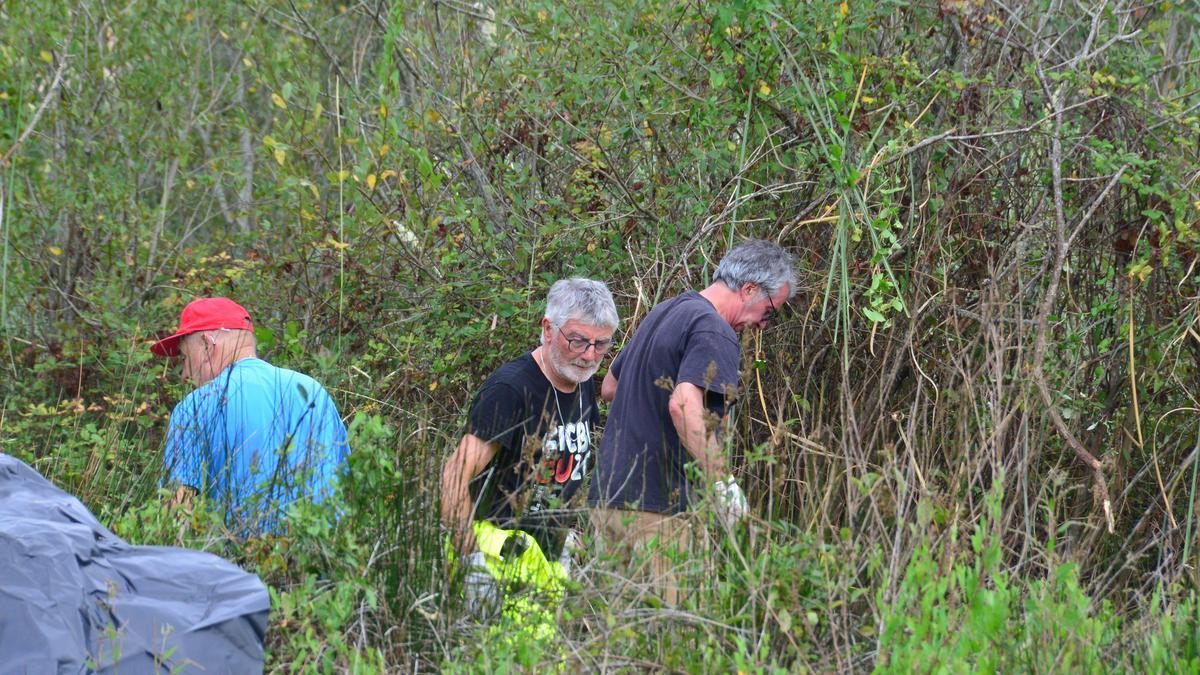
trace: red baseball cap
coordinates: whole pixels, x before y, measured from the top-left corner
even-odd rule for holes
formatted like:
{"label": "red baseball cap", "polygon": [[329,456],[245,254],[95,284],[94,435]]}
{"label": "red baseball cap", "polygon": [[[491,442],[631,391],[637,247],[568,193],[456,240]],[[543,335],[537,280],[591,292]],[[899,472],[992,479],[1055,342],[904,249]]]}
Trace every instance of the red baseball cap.
{"label": "red baseball cap", "polygon": [[247,311],[240,305],[227,298],[221,297],[197,299],[186,305],[182,312],[178,330],[172,335],[157,341],[150,348],[153,353],[160,356],[174,356],[179,354],[178,343],[183,336],[200,331],[222,329],[253,330],[253,325]]}

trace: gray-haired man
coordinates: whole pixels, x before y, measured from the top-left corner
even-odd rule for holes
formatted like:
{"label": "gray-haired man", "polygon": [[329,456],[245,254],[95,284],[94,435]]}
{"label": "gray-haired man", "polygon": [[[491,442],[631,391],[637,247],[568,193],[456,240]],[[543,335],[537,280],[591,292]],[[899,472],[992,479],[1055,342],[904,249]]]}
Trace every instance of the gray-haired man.
{"label": "gray-haired man", "polygon": [[627,557],[657,537],[661,548],[649,552],[650,571],[668,603],[676,603],[679,593],[666,548],[686,549],[691,538],[688,524],[681,516],[691,504],[693,488],[687,477],[686,466],[695,462],[706,484],[713,486],[723,515],[730,520],[746,514],[746,499],[730,475],[720,440],[721,421],[739,383],[740,345],[737,334],[749,325],[763,329],[795,292],[796,276],[791,256],[775,243],[750,239],[727,253],[717,268],[712,284],[700,292],[690,291],[657,305],[643,320],[628,344],[614,361],[602,384],[602,397],[612,403],[589,494],[593,522],[602,541],[616,545]]}
{"label": "gray-haired man", "polygon": [[[573,277],[555,282],[548,295],[545,314],[541,321],[541,345],[498,368],[486,381],[472,404],[466,431],[442,470],[442,519],[460,556],[478,550],[471,563],[485,562],[491,571],[513,574],[513,561],[536,547],[548,561],[557,559],[577,515],[569,506],[590,466],[594,431],[599,423],[598,398],[593,377],[610,346],[619,319],[611,293],[603,282]],[[538,584],[541,579],[517,577],[516,581]]]}

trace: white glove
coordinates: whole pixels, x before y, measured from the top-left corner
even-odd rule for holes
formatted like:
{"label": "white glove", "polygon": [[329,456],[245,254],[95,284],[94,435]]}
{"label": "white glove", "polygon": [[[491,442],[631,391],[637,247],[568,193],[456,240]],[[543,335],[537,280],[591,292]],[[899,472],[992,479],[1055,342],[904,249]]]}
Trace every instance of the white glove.
{"label": "white glove", "polygon": [[570,578],[572,575],[576,554],[582,552],[583,548],[581,537],[578,531],[571,529],[566,535],[561,553],[559,558],[559,562]]}
{"label": "white glove", "polygon": [[492,575],[487,566],[485,555],[482,551],[475,551],[464,559],[465,565],[463,583],[464,594],[467,606],[470,611],[478,615],[488,615],[499,607],[499,586],[496,578]]}
{"label": "white glove", "polygon": [[718,514],[729,528],[731,527],[747,515],[749,511],[747,500],[743,492],[731,475],[727,480],[717,480],[714,485],[714,492],[716,499],[716,506]]}

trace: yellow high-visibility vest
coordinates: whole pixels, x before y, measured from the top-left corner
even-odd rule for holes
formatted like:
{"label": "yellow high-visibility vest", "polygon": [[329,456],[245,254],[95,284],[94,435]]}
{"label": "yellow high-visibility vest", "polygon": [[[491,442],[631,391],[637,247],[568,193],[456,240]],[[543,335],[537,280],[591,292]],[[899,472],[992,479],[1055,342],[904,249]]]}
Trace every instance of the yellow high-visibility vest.
{"label": "yellow high-visibility vest", "polygon": [[488,521],[478,520],[472,523],[478,549],[483,552],[489,573],[501,582],[529,586],[546,592],[557,593],[563,591],[569,574],[560,562],[548,560],[535,538],[528,533],[520,530],[505,530]]}

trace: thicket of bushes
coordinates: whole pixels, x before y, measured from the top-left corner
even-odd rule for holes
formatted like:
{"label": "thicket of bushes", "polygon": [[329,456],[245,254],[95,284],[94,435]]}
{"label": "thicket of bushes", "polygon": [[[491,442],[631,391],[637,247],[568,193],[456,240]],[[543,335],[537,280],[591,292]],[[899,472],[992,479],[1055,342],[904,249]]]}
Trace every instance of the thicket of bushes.
{"label": "thicket of bushes", "polygon": [[[29,461],[133,541],[205,547],[236,559],[272,584],[271,669],[508,668],[563,661],[590,669],[809,670],[1196,670],[1200,656],[1197,586],[1197,248],[1200,235],[1200,10],[1193,4],[869,0],[840,3],[717,2],[317,3],[283,1],[126,4],[90,1],[0,4],[0,329],[4,333],[0,449]],[[785,322],[745,341],[747,394],[734,413],[734,467],[755,508],[751,525],[732,534],[713,529],[711,551],[690,561],[698,589],[678,611],[628,601],[595,566],[561,609],[561,636],[552,644],[506,640],[463,614],[443,565],[435,478],[472,392],[494,365],[532,346],[545,289],[563,274],[605,278],[618,296],[626,335],[657,300],[702,284],[728,244],[750,234],[777,240],[798,254],[806,285]],[[230,294],[254,313],[265,357],[321,378],[353,421],[354,451],[338,526],[321,507],[297,513],[288,539],[231,543],[201,510],[187,518],[164,508],[156,491],[165,416],[184,389],[145,348],[150,332],[171,327],[185,301],[200,294]]]}

